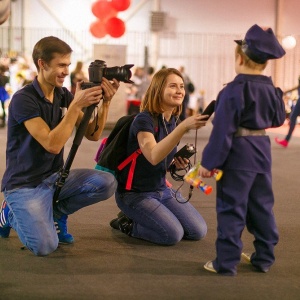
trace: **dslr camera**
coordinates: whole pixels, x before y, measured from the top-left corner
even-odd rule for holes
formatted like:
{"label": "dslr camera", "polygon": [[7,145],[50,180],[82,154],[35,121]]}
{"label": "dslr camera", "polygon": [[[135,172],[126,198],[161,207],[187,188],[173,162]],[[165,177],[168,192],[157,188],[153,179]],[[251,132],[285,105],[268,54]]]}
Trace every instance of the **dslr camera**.
{"label": "dslr camera", "polygon": [[121,81],[127,83],[134,83],[130,79],[132,75],[130,68],[134,66],[133,64],[130,64],[119,67],[118,66],[114,67],[107,67],[106,62],[101,60],[94,60],[96,61],[90,63],[88,70],[89,76],[89,82],[83,82],[81,86],[82,89],[86,89],[91,88],[91,87],[100,85],[102,81],[103,76],[104,77],[109,80],[111,80],[114,78],[119,81]]}

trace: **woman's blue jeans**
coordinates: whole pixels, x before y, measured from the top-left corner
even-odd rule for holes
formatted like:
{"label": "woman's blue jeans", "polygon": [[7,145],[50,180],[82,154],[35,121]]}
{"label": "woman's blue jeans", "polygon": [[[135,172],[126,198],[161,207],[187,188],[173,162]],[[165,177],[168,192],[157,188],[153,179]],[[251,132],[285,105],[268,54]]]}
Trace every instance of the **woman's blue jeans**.
{"label": "woman's blue jeans", "polygon": [[[42,256],[47,255],[56,250],[58,243],[58,238],[53,219],[53,197],[55,189],[55,183],[58,177],[57,172],[43,181],[40,185],[35,188],[19,188],[3,192],[10,210],[8,218],[10,225],[17,233],[22,243],[36,255]],[[116,182],[114,176],[109,173],[91,169],[75,169],[70,171],[69,175],[64,184],[61,190],[58,198],[59,202],[55,208],[55,213],[58,217],[63,214],[68,215],[73,213],[82,208],[107,199],[114,194],[116,187]]]}
{"label": "woman's blue jeans", "polygon": [[[205,221],[198,211],[189,202],[183,203],[179,203],[175,197],[175,190],[168,188],[162,191],[137,193],[133,192],[120,193],[116,192],[116,201],[118,206],[129,218],[133,220],[133,228],[131,234],[132,237],[143,239],[157,244],[166,245],[174,245],[183,238],[191,240],[198,240],[204,238],[207,232],[207,226]],[[177,192],[176,197],[182,202],[186,201],[181,194]]]}

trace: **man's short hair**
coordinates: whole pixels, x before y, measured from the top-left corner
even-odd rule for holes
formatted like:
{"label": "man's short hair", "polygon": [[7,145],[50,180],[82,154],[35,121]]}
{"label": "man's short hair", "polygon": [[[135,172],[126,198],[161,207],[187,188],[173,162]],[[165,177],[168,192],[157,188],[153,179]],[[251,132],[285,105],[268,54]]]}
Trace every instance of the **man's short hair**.
{"label": "man's short hair", "polygon": [[73,51],[69,45],[65,42],[56,37],[52,36],[48,36],[43,38],[35,44],[32,55],[33,60],[36,67],[39,72],[38,60],[41,59],[48,63],[53,59],[55,53],[61,54],[64,55],[69,54]]}

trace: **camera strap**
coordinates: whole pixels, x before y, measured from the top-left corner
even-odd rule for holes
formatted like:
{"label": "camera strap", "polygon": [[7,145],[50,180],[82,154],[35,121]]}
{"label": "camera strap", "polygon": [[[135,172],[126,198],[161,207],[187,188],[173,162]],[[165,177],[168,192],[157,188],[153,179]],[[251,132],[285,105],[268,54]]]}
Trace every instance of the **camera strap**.
{"label": "camera strap", "polygon": [[[197,162],[197,156],[196,158],[197,150],[197,141],[198,129],[196,129],[195,136],[195,149],[194,162],[194,166]],[[189,188],[188,201],[191,199],[194,188],[193,184],[192,186],[191,184]]]}
{"label": "camera strap", "polygon": [[[95,132],[99,129],[98,120],[98,109],[96,114],[96,110],[94,108],[94,113],[95,127],[91,135],[92,136],[93,136]],[[95,108],[98,108],[98,106],[95,106]]]}

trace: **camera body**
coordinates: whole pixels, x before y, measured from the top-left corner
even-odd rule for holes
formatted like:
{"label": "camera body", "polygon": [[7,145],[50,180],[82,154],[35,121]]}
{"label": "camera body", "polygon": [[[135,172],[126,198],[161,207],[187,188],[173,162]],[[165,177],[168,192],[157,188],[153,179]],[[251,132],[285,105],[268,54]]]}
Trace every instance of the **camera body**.
{"label": "camera body", "polygon": [[189,158],[196,153],[196,147],[195,149],[194,145],[190,144],[186,144],[186,145],[182,147],[179,151],[175,153],[174,157],[178,157],[190,159]]}
{"label": "camera body", "polygon": [[100,85],[102,81],[103,76],[104,77],[109,80],[111,80],[114,78],[119,81],[122,81],[126,83],[134,83],[130,79],[132,75],[130,69],[130,68],[134,66],[133,64],[130,64],[119,67],[110,67],[112,68],[107,67],[106,62],[101,60],[95,60],[95,61],[91,63],[88,69],[89,77],[89,82],[83,82],[81,86],[82,89],[87,89],[96,86]]}

